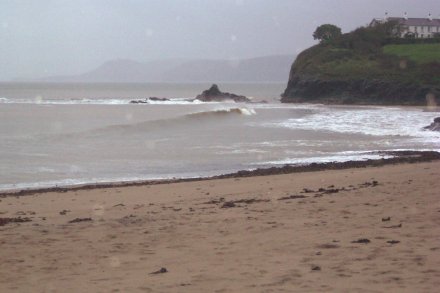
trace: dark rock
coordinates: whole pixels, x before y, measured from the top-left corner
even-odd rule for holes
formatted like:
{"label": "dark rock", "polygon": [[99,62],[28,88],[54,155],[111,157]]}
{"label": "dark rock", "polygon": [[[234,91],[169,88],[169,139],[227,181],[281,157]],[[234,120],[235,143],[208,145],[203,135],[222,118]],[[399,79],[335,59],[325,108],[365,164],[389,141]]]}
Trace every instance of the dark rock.
{"label": "dark rock", "polygon": [[149,274],[160,274],[167,273],[168,271],[166,268],[162,267],[162,268],[158,270],[151,273]]}
{"label": "dark rock", "polygon": [[434,117],[434,120],[430,125],[423,128],[424,130],[439,131],[440,131],[440,117],[436,117],[435,119]]}
{"label": "dark rock", "polygon": [[382,220],[383,222],[388,221],[392,220],[391,219],[390,217],[385,217],[387,218],[382,218]]}
{"label": "dark rock", "polygon": [[339,191],[339,189],[326,189],[322,192],[325,194],[327,194],[338,193]]}
{"label": "dark rock", "polygon": [[75,218],[75,219],[68,222],[69,223],[76,223],[83,222],[92,221],[92,219],[90,218]]}
{"label": "dark rock", "polygon": [[26,217],[17,217],[15,218],[0,218],[0,226],[3,226],[9,223],[20,223],[33,221],[30,218]]}
{"label": "dark rock", "polygon": [[396,244],[401,242],[397,240],[389,240],[391,241],[387,241],[387,243],[392,244]]}
{"label": "dark rock", "polygon": [[61,215],[65,215],[69,212],[71,211],[69,210],[63,210],[58,213]]}
{"label": "dark rock", "polygon": [[374,181],[370,182],[366,182],[362,184],[359,184],[360,187],[370,187],[370,186],[374,187],[379,185],[378,181]]}
{"label": "dark rock", "polygon": [[327,243],[326,244],[322,244],[317,246],[317,248],[324,249],[332,249],[339,248],[339,245],[335,244]]}
{"label": "dark rock", "polygon": [[235,102],[242,102],[247,103],[252,101],[248,98],[244,96],[234,94],[225,92],[221,92],[216,84],[213,84],[209,89],[204,91],[199,95],[195,99],[198,100],[205,102],[220,102],[227,101],[231,100]]}
{"label": "dark rock", "polygon": [[165,98],[153,97],[149,97],[149,99],[147,100],[152,101],[158,101],[165,102],[163,101],[168,101],[171,99]]}
{"label": "dark rock", "polygon": [[139,104],[148,103],[148,100],[146,99],[144,100],[132,100],[128,103],[133,104]]}
{"label": "dark rock", "polygon": [[351,242],[354,243],[362,243],[367,244],[371,242],[369,239],[365,238],[360,238],[362,239],[359,239]]}
{"label": "dark rock", "polygon": [[313,271],[320,271],[321,269],[321,267],[316,265],[313,265],[311,269]]}
{"label": "dark rock", "polygon": [[220,207],[223,208],[229,208],[236,207],[235,203],[231,201],[227,202],[226,202]]}
{"label": "dark rock", "polygon": [[141,100],[133,100],[129,102],[132,104],[147,104],[152,101],[155,102],[161,102],[170,101],[170,99],[166,98],[153,97],[149,97],[149,98]]}

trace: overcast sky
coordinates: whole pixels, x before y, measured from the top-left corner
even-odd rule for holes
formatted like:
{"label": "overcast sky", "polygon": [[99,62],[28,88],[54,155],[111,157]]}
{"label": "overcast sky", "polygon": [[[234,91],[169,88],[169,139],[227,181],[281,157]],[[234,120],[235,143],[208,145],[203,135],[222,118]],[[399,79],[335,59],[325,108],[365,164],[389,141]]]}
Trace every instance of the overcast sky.
{"label": "overcast sky", "polygon": [[94,68],[111,59],[131,59],[139,61],[174,58],[207,59],[233,59],[282,54],[293,55],[314,43],[312,33],[319,24],[330,23],[340,26],[344,33],[365,24],[375,17],[383,17],[385,10],[392,16],[402,16],[406,10],[410,17],[425,17],[431,12],[436,18],[440,12],[440,0],[168,0],[0,0],[0,81],[18,77],[38,77],[63,74],[78,74]]}

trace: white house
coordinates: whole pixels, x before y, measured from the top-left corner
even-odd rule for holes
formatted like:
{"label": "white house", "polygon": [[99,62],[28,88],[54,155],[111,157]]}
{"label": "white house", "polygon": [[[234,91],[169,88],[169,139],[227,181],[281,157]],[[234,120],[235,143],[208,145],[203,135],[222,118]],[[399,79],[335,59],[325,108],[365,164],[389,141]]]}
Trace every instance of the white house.
{"label": "white house", "polygon": [[402,38],[408,36],[412,36],[416,38],[432,38],[437,32],[440,36],[440,18],[432,18],[431,14],[426,18],[408,18],[406,14],[402,17],[388,17],[387,12],[385,18],[376,18],[371,21],[370,26],[374,26],[374,25],[388,21],[396,21],[399,25],[399,36]]}

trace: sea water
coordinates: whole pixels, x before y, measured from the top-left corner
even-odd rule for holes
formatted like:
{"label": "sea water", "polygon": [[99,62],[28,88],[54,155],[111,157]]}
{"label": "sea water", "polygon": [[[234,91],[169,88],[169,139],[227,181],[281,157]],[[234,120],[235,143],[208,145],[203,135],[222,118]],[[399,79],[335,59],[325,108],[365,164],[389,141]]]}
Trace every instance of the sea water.
{"label": "sea water", "polygon": [[[231,84],[219,85],[221,90],[249,96],[256,100],[266,100],[263,104],[214,103],[190,102],[186,100],[195,96],[211,85],[207,84],[70,84],[4,83],[0,86],[0,190],[34,187],[60,186],[87,183],[169,178],[184,178],[217,175],[241,170],[289,164],[374,159],[383,156],[376,151],[405,150],[440,150],[440,133],[421,130],[423,126],[429,125],[438,114],[413,107],[332,106],[305,104],[281,104],[278,100],[285,84]],[[144,99],[152,96],[171,98],[171,101],[157,102],[150,104],[130,104],[131,100]]]}

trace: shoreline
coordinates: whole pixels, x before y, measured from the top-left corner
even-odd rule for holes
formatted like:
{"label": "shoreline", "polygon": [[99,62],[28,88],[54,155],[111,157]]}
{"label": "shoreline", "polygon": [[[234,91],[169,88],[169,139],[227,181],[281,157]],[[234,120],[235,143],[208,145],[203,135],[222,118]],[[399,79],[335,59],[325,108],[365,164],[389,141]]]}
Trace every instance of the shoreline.
{"label": "shoreline", "polygon": [[432,151],[386,151],[382,152],[375,152],[385,155],[389,155],[393,156],[392,158],[374,159],[370,159],[362,161],[357,161],[353,160],[344,162],[312,163],[304,165],[286,165],[278,167],[260,168],[253,170],[242,170],[235,172],[226,174],[204,177],[185,178],[150,180],[121,181],[97,183],[89,183],[74,185],[35,188],[15,189],[0,191],[0,198],[12,196],[22,196],[53,192],[57,192],[62,193],[70,191],[75,191],[124,187],[144,186],[188,182],[206,181],[210,180],[236,178],[253,177],[286,174],[323,171],[330,170],[341,170],[353,168],[379,167],[381,166],[410,163],[430,162],[440,160],[440,152]]}

